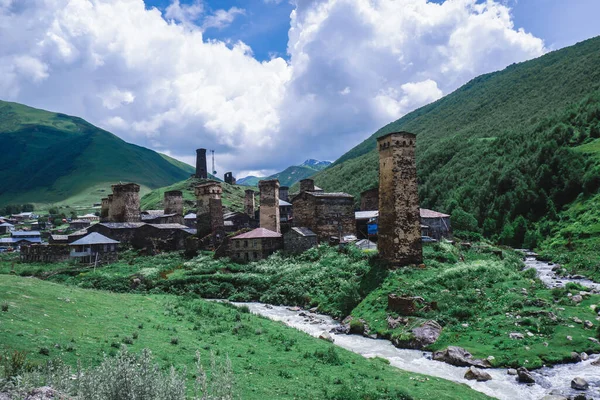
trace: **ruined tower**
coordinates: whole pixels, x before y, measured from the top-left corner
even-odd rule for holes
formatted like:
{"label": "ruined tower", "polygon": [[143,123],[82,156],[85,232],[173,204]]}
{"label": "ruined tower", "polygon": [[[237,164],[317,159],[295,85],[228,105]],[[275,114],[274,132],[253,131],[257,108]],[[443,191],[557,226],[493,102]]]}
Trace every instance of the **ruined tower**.
{"label": "ruined tower", "polygon": [[176,223],[183,224],[183,201],[182,192],[177,190],[169,191],[164,193],[164,214],[166,215],[175,214],[175,218],[171,219]]}
{"label": "ruined tower", "polygon": [[376,187],[365,191],[361,192],[360,197],[360,211],[375,211],[379,209],[379,188]]}
{"label": "ruined tower", "polygon": [[101,201],[100,221],[101,222],[108,222],[109,212],[109,201],[108,197],[106,198],[102,198]]}
{"label": "ruined tower", "polygon": [[208,177],[207,172],[206,149],[202,148],[196,150],[197,155],[196,160],[196,172],[195,176],[196,178],[205,179]]}
{"label": "ruined tower", "polygon": [[256,218],[255,217],[255,200],[254,191],[250,189],[246,189],[245,191],[244,208],[244,212],[252,219]]}
{"label": "ruined tower", "polygon": [[120,184],[112,185],[113,196],[110,208],[110,217],[113,222],[140,222],[140,198],[139,196],[140,186],[134,183],[128,183],[126,184]]}
{"label": "ruined tower", "polygon": [[289,187],[285,186],[281,186],[279,189],[279,199],[284,201],[289,202]]}
{"label": "ruined tower", "polygon": [[380,159],[379,180],[379,210],[378,247],[380,256],[395,266],[422,263],[422,249],[419,204],[415,155],[416,135],[406,132],[389,133],[377,139]]}
{"label": "ruined tower", "polygon": [[221,199],[222,193],[222,188],[220,183],[215,181],[212,181],[196,186],[195,191],[197,199],[197,225],[198,237],[202,239],[207,236],[212,235],[212,244],[215,245],[223,239],[225,235],[224,227],[222,201]]}
{"label": "ruined tower", "polygon": [[225,172],[224,179],[225,183],[229,184],[234,185],[236,184],[236,180],[233,176],[233,173],[231,172],[227,172],[226,174]]}
{"label": "ruined tower", "polygon": [[314,180],[310,179],[304,179],[300,181],[300,192],[312,192],[316,189],[315,188]]}
{"label": "ruined tower", "polygon": [[279,181],[276,179],[272,180],[264,180],[259,182],[260,196],[260,227],[279,233],[280,233],[280,220],[279,197]]}

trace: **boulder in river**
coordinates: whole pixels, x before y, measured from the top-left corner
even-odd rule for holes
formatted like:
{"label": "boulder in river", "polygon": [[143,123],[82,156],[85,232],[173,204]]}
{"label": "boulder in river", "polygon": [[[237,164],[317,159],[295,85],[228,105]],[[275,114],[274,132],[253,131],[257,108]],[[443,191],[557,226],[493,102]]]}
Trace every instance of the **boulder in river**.
{"label": "boulder in river", "polygon": [[553,395],[552,394],[544,396],[541,400],[568,400],[568,398],[564,396],[560,395]]}
{"label": "boulder in river", "polygon": [[489,368],[492,366],[488,360],[474,359],[472,355],[466,350],[460,347],[454,346],[450,346],[446,349],[441,351],[434,352],[432,356],[434,360],[445,362],[449,364],[461,367],[473,366],[481,368]]}
{"label": "boulder in river", "polygon": [[333,343],[334,341],[333,337],[327,332],[325,332],[327,331],[323,332],[319,335],[319,339],[320,339]]}
{"label": "boulder in river", "polygon": [[586,390],[590,387],[589,386],[588,382],[584,379],[579,377],[575,377],[571,382],[571,388],[575,389],[576,390],[582,390],[582,391]]}
{"label": "boulder in river", "polygon": [[575,352],[571,352],[571,358],[572,362],[577,363],[581,361],[582,361],[581,355],[579,353]]}
{"label": "boulder in river", "polygon": [[476,380],[480,382],[488,381],[492,379],[492,376],[488,373],[482,370],[478,369],[474,367],[470,367],[467,371],[464,376],[465,379],[470,380]]}
{"label": "boulder in river", "polygon": [[412,330],[414,337],[413,341],[414,343],[414,348],[421,349],[427,346],[436,342],[440,335],[442,330],[442,326],[434,320],[430,320],[425,322],[420,326]]}
{"label": "boulder in river", "polygon": [[589,355],[585,352],[582,352],[580,355],[582,361],[585,361],[589,359]]}
{"label": "boulder in river", "polygon": [[516,376],[517,374],[517,370],[513,368],[509,368],[507,371],[508,376],[509,375]]}
{"label": "boulder in river", "polygon": [[517,378],[518,382],[523,383],[535,383],[535,380],[532,375],[526,368],[521,367],[517,369]]}
{"label": "boulder in river", "polygon": [[596,366],[600,366],[600,358],[596,359],[595,361],[591,362],[591,365]]}

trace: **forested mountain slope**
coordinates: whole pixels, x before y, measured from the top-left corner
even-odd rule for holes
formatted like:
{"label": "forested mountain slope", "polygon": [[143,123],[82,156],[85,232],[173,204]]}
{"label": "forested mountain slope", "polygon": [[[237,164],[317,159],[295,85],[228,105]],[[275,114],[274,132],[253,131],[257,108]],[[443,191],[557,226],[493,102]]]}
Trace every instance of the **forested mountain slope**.
{"label": "forested mountain slope", "polygon": [[534,246],[542,239],[550,235],[561,210],[576,199],[583,201],[597,191],[599,174],[595,159],[586,148],[593,150],[599,146],[600,126],[600,38],[595,38],[530,61],[509,66],[505,70],[478,77],[444,98],[419,109],[384,127],[314,177],[317,185],[329,190],[350,192],[358,198],[360,191],[378,185],[378,155],[375,148],[376,138],[389,132],[404,130],[417,134],[417,162],[421,203],[425,207],[453,213],[455,229],[476,232],[515,246],[524,244]]}
{"label": "forested mountain slope", "polygon": [[146,148],[127,143],[116,136],[94,126],[80,118],[36,109],[15,103],[0,101],[0,189],[0,204],[17,203],[42,203],[61,202],[75,199],[87,203],[93,201],[98,202],[111,184],[120,181],[137,183],[146,188],[161,187],[187,178],[193,171],[192,167]]}

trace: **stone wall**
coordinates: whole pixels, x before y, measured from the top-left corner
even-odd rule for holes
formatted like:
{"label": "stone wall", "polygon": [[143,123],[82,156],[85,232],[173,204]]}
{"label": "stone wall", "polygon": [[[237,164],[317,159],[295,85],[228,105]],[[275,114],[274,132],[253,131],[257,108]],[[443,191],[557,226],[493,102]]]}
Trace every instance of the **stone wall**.
{"label": "stone wall", "polygon": [[68,245],[62,244],[51,244],[47,245],[37,245],[21,246],[20,251],[20,260],[27,263],[34,262],[43,262],[47,263],[68,261],[70,256],[70,249]]}
{"label": "stone wall", "polygon": [[285,186],[281,186],[279,189],[279,198],[284,201],[289,202],[289,187]]}
{"label": "stone wall", "polygon": [[196,178],[205,179],[208,177],[207,170],[206,149],[201,148],[196,150],[197,155],[196,158],[196,171],[195,176]]}
{"label": "stone wall", "polygon": [[379,187],[370,189],[361,193],[360,204],[360,211],[375,211],[379,209]]}
{"label": "stone wall", "polygon": [[244,208],[244,212],[251,218],[255,218],[255,192],[250,189],[245,190]]}
{"label": "stone wall", "polygon": [[283,238],[284,242],[284,252],[288,254],[300,254],[313,247],[314,247],[318,244],[318,240],[316,236],[304,236],[295,231],[292,229],[284,234]]}
{"label": "stone wall", "polygon": [[140,198],[139,196],[140,186],[134,183],[128,183],[126,184],[120,184],[112,185],[113,195],[109,213],[113,222],[140,222]]}
{"label": "stone wall", "polygon": [[378,144],[380,160],[379,177],[379,214],[378,247],[380,256],[395,266],[422,263],[422,248],[419,205],[415,153],[416,135],[406,132],[399,132],[386,135],[378,138]]}
{"label": "stone wall", "polygon": [[175,214],[175,216],[169,218],[169,223],[176,223],[183,224],[183,197],[181,191],[173,190],[175,191],[168,191],[164,193],[164,214],[166,215]]}
{"label": "stone wall", "polygon": [[260,227],[279,233],[280,231],[280,220],[279,197],[279,181],[275,179],[276,180],[264,180],[259,182],[260,196]]}
{"label": "stone wall", "polygon": [[114,220],[113,214],[114,210],[113,205],[112,207],[113,201],[113,194],[109,194],[107,197],[108,201],[108,215],[106,219],[106,221],[101,221],[104,222],[113,222]]}
{"label": "stone wall", "polygon": [[354,209],[354,200],[353,196],[343,193],[316,193],[302,192],[293,199],[293,204],[294,226],[299,227],[306,227],[313,231],[317,236],[319,241],[328,241],[331,236],[339,237],[340,235],[354,235],[356,231]]}

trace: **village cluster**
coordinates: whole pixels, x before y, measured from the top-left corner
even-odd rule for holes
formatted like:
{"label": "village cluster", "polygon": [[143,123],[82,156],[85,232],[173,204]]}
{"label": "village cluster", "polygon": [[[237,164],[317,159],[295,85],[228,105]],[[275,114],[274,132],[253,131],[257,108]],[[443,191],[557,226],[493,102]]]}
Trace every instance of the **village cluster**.
{"label": "village cluster", "polygon": [[355,245],[362,249],[378,249],[381,257],[395,265],[418,264],[422,262],[422,242],[451,238],[450,216],[430,210],[419,208],[415,155],[415,135],[405,132],[396,132],[380,137],[378,143],[380,159],[379,186],[361,193],[360,210],[355,210],[354,197],[346,193],[328,193],[315,185],[312,179],[302,179],[298,193],[290,194],[288,187],[280,186],[279,180],[263,180],[259,182],[258,207],[256,203],[257,192],[249,188],[245,192],[243,212],[228,210],[222,205],[223,185],[236,184],[232,173],[225,174],[224,183],[208,179],[205,148],[197,150],[196,177],[198,183],[195,188],[196,208],[185,213],[182,191],[165,191],[162,210],[140,210],[140,186],[134,183],[112,184],[112,193],[101,200],[99,216],[94,214],[83,215],[70,222],[71,234],[42,233],[38,230],[17,230],[16,225],[35,216],[23,213],[0,220],[0,234],[11,234],[8,238],[0,239],[0,246],[20,247],[21,260],[25,262],[56,262],[70,259],[86,263],[108,263],[117,260],[119,250],[128,246],[153,254],[163,251],[184,251],[193,254],[202,249],[213,250],[217,256],[226,256],[239,262],[263,259],[277,251],[293,254],[300,253],[320,243],[336,245]]}

